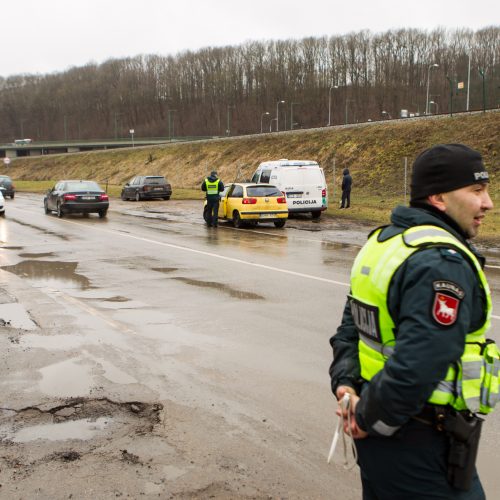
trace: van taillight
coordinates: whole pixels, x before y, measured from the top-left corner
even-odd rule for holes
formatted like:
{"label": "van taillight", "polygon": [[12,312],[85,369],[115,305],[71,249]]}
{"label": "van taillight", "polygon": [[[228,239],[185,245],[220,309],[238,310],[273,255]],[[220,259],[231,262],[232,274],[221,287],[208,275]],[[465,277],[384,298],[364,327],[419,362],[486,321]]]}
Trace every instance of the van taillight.
{"label": "van taillight", "polygon": [[257,203],[257,199],[255,198],[243,198],[242,203],[245,204],[255,204]]}
{"label": "van taillight", "polygon": [[65,194],[63,197],[64,201],[72,201],[76,200],[76,195],[72,194]]}
{"label": "van taillight", "polygon": [[322,189],[322,197],[326,197],[326,189]]}
{"label": "van taillight", "polygon": [[286,197],[278,197],[277,199],[277,203],[286,203]]}
{"label": "van taillight", "polygon": [[99,199],[101,200],[99,201],[107,201],[109,200],[109,196],[106,194],[101,194]]}

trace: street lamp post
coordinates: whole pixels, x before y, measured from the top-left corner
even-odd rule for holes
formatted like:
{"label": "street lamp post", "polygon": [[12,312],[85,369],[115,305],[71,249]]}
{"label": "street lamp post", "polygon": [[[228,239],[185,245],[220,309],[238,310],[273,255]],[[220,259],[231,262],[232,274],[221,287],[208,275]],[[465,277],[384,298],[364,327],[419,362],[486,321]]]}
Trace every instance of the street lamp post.
{"label": "street lamp post", "polygon": [[479,69],[478,71],[482,78],[482,94],[483,108],[483,112],[487,111],[486,110],[486,98],[485,79],[485,73],[484,69]]}
{"label": "street lamp post", "polygon": [[349,123],[348,122],[348,106],[349,102],[354,102],[354,99],[346,99],[345,106],[345,124]]}
{"label": "street lamp post", "polygon": [[272,123],[277,120],[276,118],[272,118],[270,121],[269,128],[269,132],[272,132]]}
{"label": "street lamp post", "polygon": [[333,85],[335,86],[330,86],[329,91],[328,111],[328,126],[332,125],[331,124],[331,100],[332,102],[331,92],[333,89],[337,89],[339,88],[338,85]]}
{"label": "street lamp post", "polygon": [[230,109],[235,108],[235,106],[233,105],[228,105],[227,108],[227,124],[226,135],[228,135],[229,136],[231,132],[230,125]]}
{"label": "street lamp post", "polygon": [[434,101],[430,101],[429,104],[431,104],[435,105],[436,110],[435,113],[436,114],[438,114],[438,103]]}
{"label": "street lamp post", "polygon": [[167,109],[168,127],[169,137],[169,141],[172,141],[172,139],[174,135],[174,125],[172,115],[172,113],[178,111],[174,109],[169,109],[168,111]]}
{"label": "street lamp post", "polygon": [[130,129],[129,131],[131,136],[132,141],[132,145],[133,149],[135,147],[134,142],[134,135],[135,131],[134,129]]}
{"label": "street lamp post", "polygon": [[261,114],[260,127],[260,133],[263,133],[263,118],[265,115],[269,115],[270,113],[266,111]]}
{"label": "street lamp post", "polygon": [[285,101],[283,100],[279,100],[278,98],[276,106],[276,131],[279,131],[279,104],[281,103],[285,103]]}
{"label": "street lamp post", "polygon": [[432,68],[436,68],[440,66],[439,65],[435,63],[428,66],[427,79],[427,84],[426,103],[426,110],[425,114],[428,115],[429,111],[429,97],[430,77],[430,71]]}
{"label": "street lamp post", "polygon": [[446,77],[447,81],[448,80],[450,87],[450,116],[454,115],[453,114],[453,82],[451,78],[447,76]]}
{"label": "street lamp post", "polygon": [[294,118],[293,109],[294,105],[298,105],[301,103],[297,102],[292,102],[291,105],[291,117],[290,122],[291,120],[290,126],[290,130],[293,130],[294,126]]}

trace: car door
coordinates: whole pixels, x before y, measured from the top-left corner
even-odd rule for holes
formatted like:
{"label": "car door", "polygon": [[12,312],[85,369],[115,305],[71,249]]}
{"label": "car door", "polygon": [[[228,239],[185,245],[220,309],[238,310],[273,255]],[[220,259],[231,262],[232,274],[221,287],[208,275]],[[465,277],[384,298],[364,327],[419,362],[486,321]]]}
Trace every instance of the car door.
{"label": "car door", "polygon": [[49,209],[55,210],[57,206],[57,203],[58,193],[62,187],[62,183],[58,182],[48,194],[47,198],[48,202],[48,205]]}
{"label": "car door", "polygon": [[124,197],[128,198],[132,197],[132,185],[134,184],[135,178],[134,176],[124,187]]}
{"label": "car door", "polygon": [[219,194],[220,200],[219,206],[218,213],[219,218],[226,218],[227,216],[227,200],[228,200],[227,196],[229,191],[232,186],[232,184],[225,186],[223,191]]}
{"label": "car door", "polygon": [[234,184],[228,193],[227,200],[226,212],[226,216],[229,220],[233,218],[233,214],[235,210],[241,214],[242,209],[243,191],[243,186],[236,184]]}

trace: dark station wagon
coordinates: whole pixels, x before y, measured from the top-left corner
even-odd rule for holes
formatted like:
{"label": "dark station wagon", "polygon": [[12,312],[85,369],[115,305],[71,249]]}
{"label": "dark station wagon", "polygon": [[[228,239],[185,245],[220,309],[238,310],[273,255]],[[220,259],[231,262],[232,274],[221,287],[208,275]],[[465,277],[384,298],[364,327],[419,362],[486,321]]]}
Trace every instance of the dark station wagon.
{"label": "dark station wagon", "polygon": [[139,201],[149,199],[160,199],[169,200],[172,194],[172,188],[170,183],[162,176],[137,176],[132,179],[122,188],[121,197],[122,200],[132,200]]}

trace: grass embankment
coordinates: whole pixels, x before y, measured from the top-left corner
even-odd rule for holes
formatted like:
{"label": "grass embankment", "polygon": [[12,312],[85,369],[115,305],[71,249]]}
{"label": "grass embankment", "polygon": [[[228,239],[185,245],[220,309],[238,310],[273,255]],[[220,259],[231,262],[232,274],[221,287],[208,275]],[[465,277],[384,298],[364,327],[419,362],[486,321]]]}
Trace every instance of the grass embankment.
{"label": "grass embankment", "polygon": [[[417,120],[391,121],[368,124],[246,136],[188,143],[171,143],[160,146],[19,158],[12,160],[7,173],[15,179],[19,190],[44,191],[57,180],[63,178],[91,178],[107,186],[111,196],[119,196],[120,186],[135,175],[161,174],[166,176],[173,185],[174,199],[192,198],[201,199],[199,187],[203,179],[212,169],[216,169],[224,182],[249,179],[260,162],[280,158],[317,160],[325,170],[331,199],[328,214],[341,218],[371,221],[375,224],[387,222],[390,211],[394,205],[404,201],[406,161],[406,181],[408,186],[413,159],[424,149],[438,143],[458,142],[467,144],[481,152],[491,176],[491,195],[497,207],[486,220],[481,232],[483,238],[500,237],[500,186],[497,181],[500,168],[498,159],[500,155],[500,111],[467,115],[445,116]],[[352,208],[344,211],[337,209],[342,171],[347,166],[353,176]],[[38,181],[36,187],[30,181]]]}

